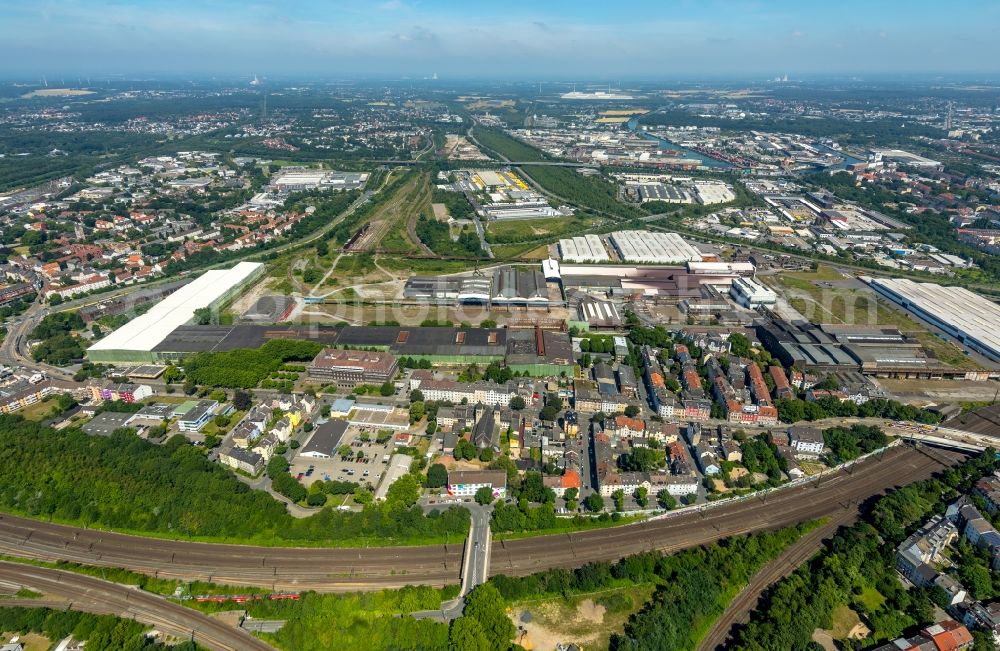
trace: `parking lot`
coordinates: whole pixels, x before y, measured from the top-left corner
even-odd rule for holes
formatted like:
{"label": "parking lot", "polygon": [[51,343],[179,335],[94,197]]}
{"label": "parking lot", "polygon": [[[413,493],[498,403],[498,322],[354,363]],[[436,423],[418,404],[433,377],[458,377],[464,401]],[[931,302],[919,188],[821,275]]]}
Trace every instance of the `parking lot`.
{"label": "parking lot", "polygon": [[[357,433],[349,429],[345,441],[351,447],[352,457],[348,460],[342,460],[339,455],[328,459],[304,457],[296,457],[291,463],[290,472],[293,476],[298,477],[300,482],[307,487],[317,480],[349,481],[363,485],[370,484],[372,489],[376,488],[388,465],[388,459],[395,449],[391,440],[379,445],[373,441],[366,443],[357,439]],[[363,452],[363,457],[357,458],[358,451]]]}

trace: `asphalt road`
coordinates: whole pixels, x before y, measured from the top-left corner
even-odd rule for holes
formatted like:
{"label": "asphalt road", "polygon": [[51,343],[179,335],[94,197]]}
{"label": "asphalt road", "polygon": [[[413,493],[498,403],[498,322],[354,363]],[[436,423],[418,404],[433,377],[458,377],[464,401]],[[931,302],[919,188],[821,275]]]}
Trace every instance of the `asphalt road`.
{"label": "asphalt road", "polygon": [[[464,545],[458,542],[450,545],[376,548],[299,548],[226,545],[155,539],[64,526],[6,515],[0,516],[0,553],[53,561],[62,559],[96,566],[121,567],[161,577],[295,590],[348,591],[418,584],[443,585],[459,582]],[[820,481],[714,508],[684,511],[661,519],[599,530],[505,541],[493,540],[488,555],[488,574],[524,575],[554,567],[573,568],[593,560],[615,560],[624,556],[653,549],[671,552],[740,534],[782,527],[856,508],[858,503],[892,488],[924,478],[965,458],[961,454],[937,449],[915,449],[901,446],[888,450],[881,460],[873,459]]]}
{"label": "asphalt road", "polygon": [[[163,632],[182,639],[192,639],[202,646],[219,651],[273,651],[273,647],[242,630],[228,625],[223,622],[150,593],[104,581],[96,578],[59,570],[36,567],[0,561],[0,581],[15,583],[52,597],[60,597],[70,600],[70,609],[100,614],[111,614],[139,621],[152,626]],[[50,601],[34,602],[27,600],[17,603],[28,607],[40,605],[54,606]]]}

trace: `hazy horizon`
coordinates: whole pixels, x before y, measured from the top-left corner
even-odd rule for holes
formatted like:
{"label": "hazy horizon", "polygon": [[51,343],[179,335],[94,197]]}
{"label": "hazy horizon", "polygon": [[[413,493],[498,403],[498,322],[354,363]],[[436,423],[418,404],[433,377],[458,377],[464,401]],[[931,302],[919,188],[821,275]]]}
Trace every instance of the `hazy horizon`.
{"label": "hazy horizon", "polygon": [[660,81],[761,80],[787,74],[792,79],[975,79],[1000,77],[1000,44],[993,32],[1000,19],[1000,3],[975,0],[947,5],[926,0],[880,4],[850,0],[837,3],[759,2],[748,0],[676,0],[660,3],[641,0],[595,6],[558,0],[542,4],[514,0],[482,6],[449,1],[392,0],[368,3],[359,0],[280,2],[126,0],[101,2],[81,1],[0,7],[0,78],[29,79],[46,75],[167,78],[258,77],[277,79],[424,78],[436,73],[440,79]]}

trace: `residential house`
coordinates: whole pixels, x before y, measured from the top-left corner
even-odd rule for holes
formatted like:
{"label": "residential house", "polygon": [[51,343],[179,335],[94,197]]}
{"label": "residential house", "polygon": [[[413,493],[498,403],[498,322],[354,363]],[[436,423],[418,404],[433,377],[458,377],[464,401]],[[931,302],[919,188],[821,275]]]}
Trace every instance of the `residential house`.
{"label": "residential house", "polygon": [[220,462],[234,469],[242,471],[250,475],[255,476],[260,473],[264,466],[264,459],[260,454],[237,447],[220,452],[219,458]]}
{"label": "residential house", "polygon": [[791,447],[796,450],[796,454],[801,457],[809,457],[816,458],[823,453],[825,445],[822,431],[808,426],[793,426],[788,429]]}
{"label": "residential house", "polygon": [[506,472],[489,470],[469,471],[461,471],[451,470],[448,474],[448,480],[445,493],[450,496],[465,497],[474,496],[480,488],[487,487],[491,489],[494,499],[501,499],[506,497]]}

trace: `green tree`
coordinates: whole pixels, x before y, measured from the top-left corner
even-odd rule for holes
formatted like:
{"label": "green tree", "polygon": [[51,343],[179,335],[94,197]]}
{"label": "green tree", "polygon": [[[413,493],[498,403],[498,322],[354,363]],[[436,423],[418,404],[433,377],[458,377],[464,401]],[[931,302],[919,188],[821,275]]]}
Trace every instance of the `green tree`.
{"label": "green tree", "polygon": [[635,497],[637,504],[641,507],[645,508],[648,504],[648,489],[644,486],[639,486],[635,492]]}
{"label": "green tree", "polygon": [[409,410],[409,419],[411,424],[419,422],[425,415],[425,403],[421,401],[411,402]]}
{"label": "green tree", "polygon": [[464,616],[454,620],[449,628],[448,651],[492,651],[493,648],[478,620],[472,617]]}
{"label": "green tree", "polygon": [[507,649],[516,631],[513,624],[506,614],[504,601],[496,587],[488,582],[478,586],[468,595],[463,613],[464,617],[470,617],[478,621],[492,649]]}
{"label": "green tree", "polygon": [[432,465],[428,468],[427,477],[427,488],[441,488],[447,484],[448,475],[447,470],[443,464],[437,463]]}
{"label": "green tree", "polygon": [[676,500],[667,489],[663,489],[657,492],[657,501],[660,507],[666,510],[671,510],[676,508],[677,504]]}
{"label": "green tree", "polygon": [[592,512],[597,512],[602,511],[605,507],[604,498],[598,493],[591,493],[585,500],[584,502],[587,509]]}
{"label": "green tree", "polygon": [[475,501],[481,505],[486,505],[492,503],[493,499],[493,493],[492,488],[485,486],[478,488],[475,494]]}
{"label": "green tree", "polygon": [[620,512],[624,510],[624,493],[623,489],[617,489],[612,493],[612,497],[614,502],[614,506],[615,510]]}
{"label": "green tree", "polygon": [[395,509],[407,509],[416,503],[420,495],[420,483],[416,476],[411,474],[407,474],[395,481],[389,488],[386,494],[386,502],[389,507]]}

